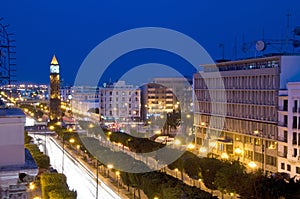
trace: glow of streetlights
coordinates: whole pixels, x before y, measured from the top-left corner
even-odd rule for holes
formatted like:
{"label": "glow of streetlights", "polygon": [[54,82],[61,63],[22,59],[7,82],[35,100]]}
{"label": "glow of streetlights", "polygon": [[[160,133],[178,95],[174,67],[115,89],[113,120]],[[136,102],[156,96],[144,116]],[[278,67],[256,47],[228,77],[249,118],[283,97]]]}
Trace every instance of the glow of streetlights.
{"label": "glow of streetlights", "polygon": [[244,151],[243,150],[239,148],[236,148],[235,151],[235,153],[240,154]]}
{"label": "glow of streetlights", "polygon": [[54,130],[54,126],[50,126],[49,128],[50,130]]}
{"label": "glow of streetlights", "polygon": [[35,185],[32,181],[29,185],[29,189],[32,190],[36,189],[35,188]]}
{"label": "glow of streetlights", "polygon": [[251,161],[248,163],[248,166],[251,168],[256,168],[257,166],[257,164],[255,162]]}
{"label": "glow of streetlights", "polygon": [[181,143],[182,142],[178,139],[177,138],[174,142],[175,145],[180,145]]}
{"label": "glow of streetlights", "polygon": [[112,169],[113,167],[113,165],[112,164],[108,164],[107,167],[108,169]]}
{"label": "glow of streetlights", "polygon": [[202,153],[206,153],[207,151],[206,147],[202,147],[198,150]]}
{"label": "glow of streetlights", "polygon": [[75,140],[76,139],[72,138],[68,141],[73,144],[75,141]]}
{"label": "glow of streetlights", "polygon": [[228,159],[229,157],[227,153],[222,153],[221,156],[222,159]]}
{"label": "glow of streetlights", "polygon": [[194,149],[195,147],[195,145],[191,143],[189,143],[187,147],[189,148],[187,149]]}

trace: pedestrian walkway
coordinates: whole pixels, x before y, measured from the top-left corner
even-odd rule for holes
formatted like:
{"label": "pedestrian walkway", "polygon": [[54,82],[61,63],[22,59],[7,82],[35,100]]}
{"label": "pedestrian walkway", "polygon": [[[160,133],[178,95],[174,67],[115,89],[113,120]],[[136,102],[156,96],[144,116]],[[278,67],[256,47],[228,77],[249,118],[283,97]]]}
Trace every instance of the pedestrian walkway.
{"label": "pedestrian walkway", "polygon": [[[137,160],[144,162],[150,168],[154,170],[160,170],[162,167],[166,173],[181,180],[181,175],[179,171],[170,170],[166,165],[159,164],[155,158],[151,157],[146,157],[137,153],[135,153],[125,148],[125,149],[121,146],[119,144],[107,141],[102,139],[103,140],[99,140],[101,145],[108,147],[110,147],[112,150],[124,152]],[[213,196],[217,196],[218,198],[227,199],[235,199],[238,197],[235,195],[223,194],[218,190],[211,190],[207,188],[204,184],[202,180],[196,180],[191,178],[185,173],[183,173],[183,182],[188,185],[191,186],[195,186],[207,192],[212,193]]]}

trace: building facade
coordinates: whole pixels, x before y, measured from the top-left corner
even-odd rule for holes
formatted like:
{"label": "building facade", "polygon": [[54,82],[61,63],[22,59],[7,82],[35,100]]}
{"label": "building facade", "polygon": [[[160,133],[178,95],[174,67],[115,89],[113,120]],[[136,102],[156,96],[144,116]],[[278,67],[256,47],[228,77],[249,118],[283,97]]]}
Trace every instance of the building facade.
{"label": "building facade", "polygon": [[50,68],[50,94],[49,98],[50,102],[50,121],[58,121],[60,120],[62,115],[61,110],[60,87],[60,78],[59,65],[55,55],[54,55],[51,61]]}
{"label": "building facade", "polygon": [[172,89],[163,85],[156,83],[148,83],[142,87],[142,108],[143,120],[145,121],[151,118],[156,118],[161,116],[159,115],[164,115],[164,113],[169,113],[173,112],[174,109],[179,109],[179,103],[177,100],[175,95],[173,95]]}
{"label": "building facade", "polygon": [[141,89],[132,85],[128,85],[123,81],[119,81],[111,85],[106,85],[99,89],[100,113],[102,120],[106,121],[111,120],[122,122],[135,121],[140,121],[141,113],[140,109],[141,109]]}
{"label": "building facade", "polygon": [[26,185],[26,183],[18,182],[20,181],[19,176],[20,173],[24,173],[30,176],[36,176],[38,173],[38,169],[35,162],[32,157],[29,151],[24,149],[24,133],[25,115],[21,109],[13,108],[0,108],[0,198],[18,198],[27,199],[28,195]]}
{"label": "building facade", "polygon": [[188,113],[193,111],[193,107],[192,88],[192,79],[187,77],[156,77],[158,78],[153,78],[153,83],[155,83],[164,86],[172,91],[173,95],[173,109],[176,109],[178,104],[177,102],[180,102],[179,107],[182,112]]}
{"label": "building facade", "polygon": [[[71,93],[71,104],[73,113],[82,115],[86,116],[90,116],[92,113],[96,113],[96,109],[99,109],[99,90],[97,87],[87,86],[76,86],[78,87],[73,87]],[[99,112],[98,115],[97,121],[99,121]]]}
{"label": "building facade", "polygon": [[279,95],[278,124],[278,171],[288,173],[292,177],[297,176],[299,179],[300,173],[300,82],[291,82],[287,84],[287,90],[281,90]]}
{"label": "building facade", "polygon": [[278,102],[279,90],[286,87],[286,82],[298,78],[296,66],[300,64],[300,56],[273,56],[267,57],[218,63],[215,65],[203,65],[203,72],[194,74],[193,82],[195,95],[194,94],[195,114],[194,122],[195,128],[195,143],[200,155],[208,155],[224,158],[238,159],[245,163],[251,163],[266,172],[277,172],[277,150],[278,130],[277,126],[278,122]]}

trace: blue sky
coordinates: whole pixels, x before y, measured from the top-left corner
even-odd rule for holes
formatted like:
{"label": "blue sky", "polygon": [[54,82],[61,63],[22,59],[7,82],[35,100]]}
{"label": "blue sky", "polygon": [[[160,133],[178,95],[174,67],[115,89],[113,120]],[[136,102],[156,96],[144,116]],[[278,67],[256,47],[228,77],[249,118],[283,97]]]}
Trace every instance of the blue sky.
{"label": "blue sky", "polygon": [[[242,52],[241,48],[243,41],[249,42],[261,39],[263,30],[266,39],[279,39],[286,33],[287,15],[289,8],[292,15],[290,19],[290,31],[296,26],[300,26],[300,1],[295,0],[279,1],[269,0],[233,1],[201,1],[197,0],[181,1],[154,0],[150,1],[132,0],[114,0],[106,1],[98,0],[76,1],[64,1],[12,0],[1,2],[0,6],[2,22],[10,24],[9,31],[14,32],[17,46],[17,81],[23,81],[49,84],[49,64],[53,54],[55,53],[61,66],[61,75],[65,82],[72,84],[78,69],[84,59],[92,49],[102,41],[113,35],[126,30],[134,28],[151,26],[169,28],[184,33],[199,42],[215,60],[222,58],[222,50],[218,45],[223,42],[225,46],[225,58],[231,59],[235,58],[234,47],[235,37],[237,42],[237,57],[254,56],[254,51],[250,50],[247,54]],[[166,53],[156,52],[131,53],[128,57],[124,56],[114,63],[115,67],[125,66],[125,68],[130,66],[154,61],[160,63],[181,66],[186,65],[184,61]],[[108,81],[108,76],[114,80],[121,75],[112,70],[103,81]],[[186,75],[191,74],[192,70],[186,69]]]}

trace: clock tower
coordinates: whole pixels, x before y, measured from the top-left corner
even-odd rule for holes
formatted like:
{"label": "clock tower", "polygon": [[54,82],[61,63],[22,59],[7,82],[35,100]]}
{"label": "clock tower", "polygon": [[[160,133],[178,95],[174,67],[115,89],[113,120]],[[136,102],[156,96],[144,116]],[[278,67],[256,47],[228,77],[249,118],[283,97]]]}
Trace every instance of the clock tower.
{"label": "clock tower", "polygon": [[61,111],[60,89],[60,83],[59,66],[58,62],[54,54],[50,66],[50,121],[56,122],[60,120],[62,116]]}

